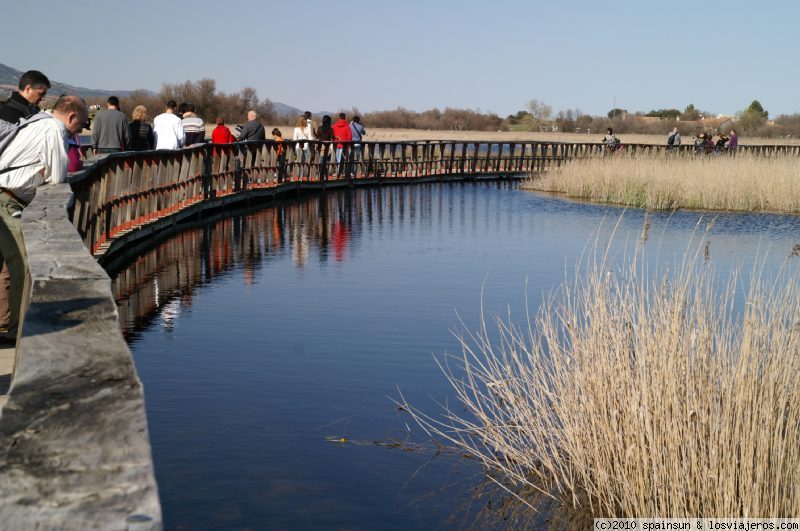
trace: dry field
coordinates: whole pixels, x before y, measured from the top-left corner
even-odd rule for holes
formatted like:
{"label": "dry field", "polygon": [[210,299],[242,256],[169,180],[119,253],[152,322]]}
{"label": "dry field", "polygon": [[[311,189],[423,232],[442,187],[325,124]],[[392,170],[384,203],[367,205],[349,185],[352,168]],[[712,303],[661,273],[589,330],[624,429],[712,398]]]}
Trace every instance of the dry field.
{"label": "dry field", "polygon": [[[713,260],[705,252],[707,235],[689,244],[682,263],[653,270],[639,245],[633,256],[612,265],[602,247],[555,292],[521,327],[508,316],[461,334],[462,354],[446,356],[440,364],[459,400],[437,417],[416,410],[401,397],[401,405],[430,434],[481,460],[497,483],[514,494],[533,490],[594,517],[797,517],[800,513],[800,338],[800,268],[795,264],[772,279],[762,278],[757,269],[749,280],[732,272],[727,278],[714,273]],[[736,298],[748,301],[742,310],[734,310]],[[519,497],[522,503],[539,504],[526,494]]]}
{"label": "dry field", "polygon": [[720,156],[641,156],[633,158],[627,156],[577,160],[540,174],[533,175],[523,186],[535,190],[562,193],[569,197],[601,203],[611,203],[647,209],[674,209],[679,208],[739,211],[800,213],[800,162],[797,157],[788,156],[765,158],[739,153],[736,157]]}

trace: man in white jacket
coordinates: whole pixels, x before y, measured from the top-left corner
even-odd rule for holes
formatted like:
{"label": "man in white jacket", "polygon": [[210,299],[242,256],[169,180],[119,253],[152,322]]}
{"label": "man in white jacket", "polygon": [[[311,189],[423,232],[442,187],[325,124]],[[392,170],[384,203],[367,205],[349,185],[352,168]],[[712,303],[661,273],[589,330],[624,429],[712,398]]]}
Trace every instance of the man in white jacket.
{"label": "man in white jacket", "polygon": [[20,310],[25,278],[26,257],[21,228],[22,211],[35,196],[37,187],[44,183],[60,183],[66,181],[69,161],[66,148],[66,140],[81,131],[88,117],[88,110],[84,101],[76,96],[61,96],[55,104],[52,115],[34,115],[39,119],[21,128],[13,139],[0,155],[0,251],[10,273],[9,302],[10,316],[7,333],[0,336],[0,342],[13,343],[16,339],[19,324]]}
{"label": "man in white jacket", "polygon": [[155,150],[166,149],[172,150],[181,148],[184,145],[185,137],[182,121],[176,114],[177,103],[173,100],[169,100],[166,105],[165,112],[155,117],[153,124],[153,131],[155,138]]}

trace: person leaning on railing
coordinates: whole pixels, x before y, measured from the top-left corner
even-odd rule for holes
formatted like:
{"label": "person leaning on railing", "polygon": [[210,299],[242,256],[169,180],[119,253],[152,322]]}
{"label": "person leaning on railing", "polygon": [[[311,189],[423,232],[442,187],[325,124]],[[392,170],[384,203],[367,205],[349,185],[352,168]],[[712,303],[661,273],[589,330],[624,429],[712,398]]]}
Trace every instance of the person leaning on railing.
{"label": "person leaning on railing", "polygon": [[34,115],[38,120],[20,129],[10,143],[0,155],[0,250],[10,273],[9,307],[10,313],[8,332],[0,336],[0,341],[14,344],[17,336],[25,277],[26,257],[21,228],[22,210],[35,198],[37,186],[44,183],[60,183],[66,181],[69,158],[66,149],[66,139],[80,132],[88,117],[88,110],[84,100],[76,96],[62,96],[57,100],[51,115],[44,113]]}

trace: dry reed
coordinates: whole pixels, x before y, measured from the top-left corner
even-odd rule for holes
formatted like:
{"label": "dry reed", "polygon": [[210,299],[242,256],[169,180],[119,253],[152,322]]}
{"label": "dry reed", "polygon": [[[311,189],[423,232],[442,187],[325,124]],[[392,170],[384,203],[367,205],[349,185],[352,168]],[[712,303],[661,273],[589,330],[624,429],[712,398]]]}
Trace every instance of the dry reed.
{"label": "dry reed", "polygon": [[800,167],[797,157],[779,156],[769,158],[740,154],[736,157],[722,156],[617,156],[573,161],[539,175],[534,175],[522,186],[537,190],[563,193],[570,197],[599,202],[605,202],[652,209],[666,209],[683,208],[740,211],[800,212]]}
{"label": "dry reed", "polygon": [[446,356],[441,365],[460,402],[459,409],[446,409],[443,417],[431,417],[402,402],[428,434],[445,439],[480,459],[488,469],[514,485],[514,492],[532,488],[599,517],[797,517],[800,509],[800,273],[790,267],[770,276],[756,269],[747,283],[738,273],[722,279],[703,256],[706,242],[694,240],[681,262],[671,267],[649,266],[639,244],[633,255],[616,262],[600,251],[542,305],[542,309],[521,328],[507,319],[495,318],[498,338],[493,338],[483,317],[479,331],[460,334],[461,356]]}

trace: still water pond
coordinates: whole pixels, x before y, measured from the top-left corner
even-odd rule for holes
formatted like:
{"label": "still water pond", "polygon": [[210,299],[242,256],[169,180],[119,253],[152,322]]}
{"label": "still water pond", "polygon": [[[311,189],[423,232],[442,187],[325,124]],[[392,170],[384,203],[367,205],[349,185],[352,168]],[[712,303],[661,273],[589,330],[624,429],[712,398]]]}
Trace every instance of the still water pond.
{"label": "still water pond", "polygon": [[[154,241],[134,261],[110,267],[122,320],[144,387],[157,478],[167,529],[420,529],[469,527],[480,517],[479,527],[503,527],[502,513],[483,510],[486,502],[474,494],[482,480],[481,466],[454,453],[440,452],[392,401],[401,389],[406,398],[427,412],[437,413],[450,392],[432,357],[459,350],[451,331],[459,326],[456,311],[470,328],[477,323],[483,288],[485,311],[523,316],[525,283],[532,308],[538,306],[542,293],[557,286],[595,235],[606,238],[622,211],[618,209],[574,203],[518,190],[513,182],[400,186],[342,191],[228,214],[187,226],[181,233]],[[712,257],[723,268],[752,258],[754,249],[768,250],[771,262],[784,260],[798,240],[800,219],[795,216],[719,215],[711,237]],[[682,252],[702,213],[652,215],[651,240],[657,240],[660,258]],[[640,237],[644,213],[631,210],[624,215],[614,241],[621,247]]]}

